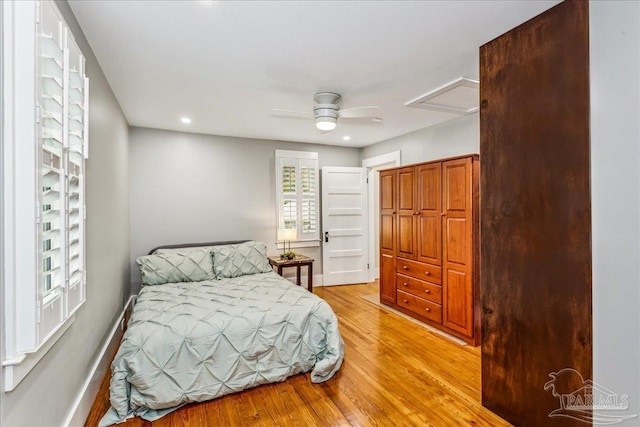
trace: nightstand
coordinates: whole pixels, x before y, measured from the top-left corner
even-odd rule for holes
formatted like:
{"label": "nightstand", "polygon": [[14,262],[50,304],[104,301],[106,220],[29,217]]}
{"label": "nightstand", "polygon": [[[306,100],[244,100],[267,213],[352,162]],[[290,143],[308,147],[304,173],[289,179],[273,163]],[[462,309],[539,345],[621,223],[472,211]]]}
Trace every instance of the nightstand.
{"label": "nightstand", "polygon": [[301,266],[307,266],[308,274],[308,289],[311,293],[313,288],[312,282],[313,280],[313,265],[314,259],[303,255],[296,255],[296,257],[292,259],[281,258],[280,256],[272,256],[268,257],[269,262],[272,267],[277,267],[277,273],[282,276],[282,269],[289,267],[296,267],[296,285],[301,285]]}

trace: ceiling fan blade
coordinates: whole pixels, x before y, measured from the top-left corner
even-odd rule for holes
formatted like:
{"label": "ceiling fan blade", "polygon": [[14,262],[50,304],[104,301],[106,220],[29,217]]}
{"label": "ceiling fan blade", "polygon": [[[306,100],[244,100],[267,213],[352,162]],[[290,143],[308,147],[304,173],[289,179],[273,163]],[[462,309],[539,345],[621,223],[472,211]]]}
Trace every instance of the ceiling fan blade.
{"label": "ceiling fan blade", "polygon": [[289,117],[310,118],[314,118],[313,112],[306,112],[298,111],[283,109],[273,109],[271,110],[273,114],[273,115]]}
{"label": "ceiling fan blade", "polygon": [[344,109],[339,110],[339,114],[340,118],[366,118],[373,119],[377,121],[382,121],[382,111],[380,107],[376,106],[366,106],[364,107],[356,107]]}

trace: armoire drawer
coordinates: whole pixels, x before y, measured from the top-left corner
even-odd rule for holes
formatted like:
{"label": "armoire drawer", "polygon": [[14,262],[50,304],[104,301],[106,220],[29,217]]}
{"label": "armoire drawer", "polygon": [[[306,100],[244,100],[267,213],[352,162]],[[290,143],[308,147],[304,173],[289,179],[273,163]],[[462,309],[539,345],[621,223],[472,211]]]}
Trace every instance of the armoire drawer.
{"label": "armoire drawer", "polygon": [[437,284],[441,284],[441,268],[439,267],[415,261],[407,260],[401,258],[397,258],[396,269],[397,272],[405,275],[424,280]]}
{"label": "armoire drawer", "polygon": [[396,274],[396,289],[429,300],[438,304],[442,304],[442,287],[438,285],[427,282],[400,274]]}
{"label": "armoire drawer", "polygon": [[440,305],[427,300],[399,290],[397,290],[397,304],[402,307],[407,309],[419,315],[427,318],[439,323],[441,323],[442,319],[441,307]]}

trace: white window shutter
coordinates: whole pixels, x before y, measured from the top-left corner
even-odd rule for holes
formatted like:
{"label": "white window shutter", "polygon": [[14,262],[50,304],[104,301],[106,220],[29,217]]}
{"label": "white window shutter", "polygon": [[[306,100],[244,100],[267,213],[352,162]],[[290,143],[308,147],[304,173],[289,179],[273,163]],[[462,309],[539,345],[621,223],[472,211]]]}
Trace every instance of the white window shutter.
{"label": "white window shutter", "polygon": [[313,242],[317,246],[319,239],[318,209],[319,205],[319,170],[318,153],[281,150],[276,150],[276,196],[278,223],[277,228],[297,229],[297,242]]}
{"label": "white window shutter", "polygon": [[67,36],[67,48],[69,53],[68,86],[67,133],[68,137],[67,156],[67,228],[66,232],[67,248],[67,315],[73,313],[84,300],[84,254],[85,242],[84,187],[85,149],[87,145],[86,140],[86,101],[86,80],[84,72],[84,59],[80,50],[72,38]]}
{"label": "white window shutter", "polygon": [[42,269],[39,304],[40,310],[39,343],[43,342],[64,320],[64,294],[66,271],[65,253],[66,245],[66,217],[65,158],[66,130],[65,117],[66,65],[68,60],[65,47],[63,20],[50,2],[43,2],[38,30],[40,41],[40,49],[38,57],[40,104],[40,139],[41,143],[40,162],[41,167],[40,182],[41,194],[39,204],[41,208],[41,222],[38,227],[41,238],[40,264]]}

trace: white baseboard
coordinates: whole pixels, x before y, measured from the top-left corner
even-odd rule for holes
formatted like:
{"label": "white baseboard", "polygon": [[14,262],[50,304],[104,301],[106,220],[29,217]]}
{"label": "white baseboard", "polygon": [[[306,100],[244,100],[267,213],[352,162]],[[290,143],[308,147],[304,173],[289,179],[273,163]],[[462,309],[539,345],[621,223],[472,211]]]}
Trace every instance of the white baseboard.
{"label": "white baseboard", "polygon": [[111,356],[115,351],[120,342],[123,332],[121,326],[126,313],[132,306],[136,297],[132,295],[114,324],[108,337],[104,343],[98,357],[95,361],[83,386],[78,395],[64,424],[66,426],[84,426],[87,417],[99,390],[101,383],[109,368]]}

